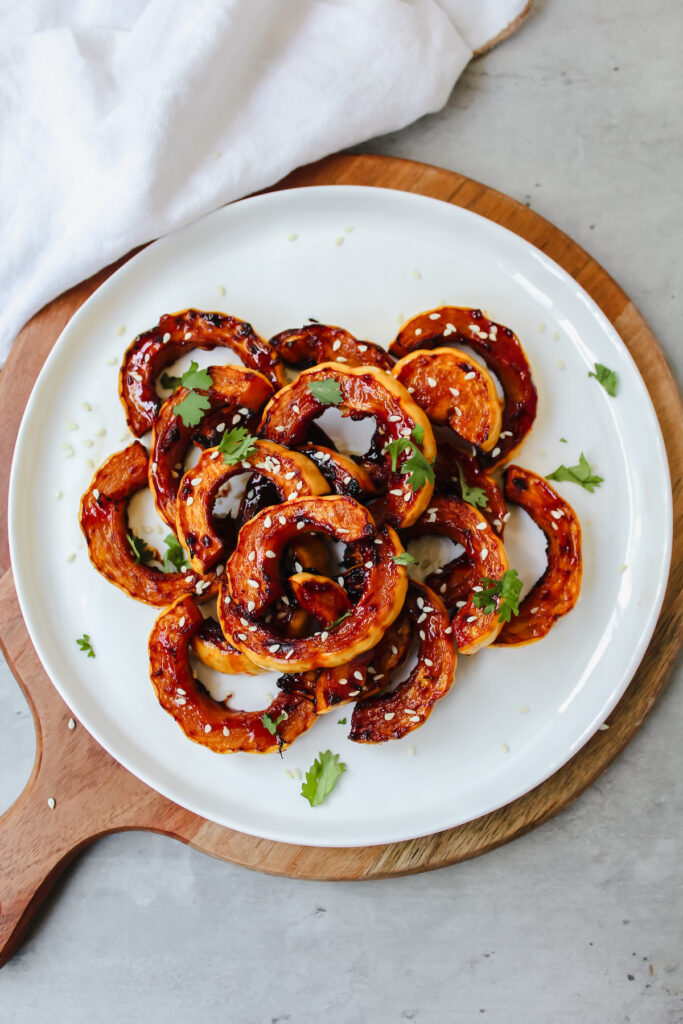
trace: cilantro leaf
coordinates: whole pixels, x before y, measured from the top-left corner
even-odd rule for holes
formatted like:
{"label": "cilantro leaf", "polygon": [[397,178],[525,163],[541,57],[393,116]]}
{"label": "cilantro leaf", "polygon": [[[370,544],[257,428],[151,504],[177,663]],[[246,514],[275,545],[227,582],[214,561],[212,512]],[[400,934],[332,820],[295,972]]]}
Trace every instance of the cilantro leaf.
{"label": "cilantro leaf", "polygon": [[339,761],[339,755],[328,750],[319,753],[307,773],[301,788],[301,795],[308,800],[311,807],[320,805],[335,786],[341,774],[346,771],[346,765]]}
{"label": "cilantro leaf", "polygon": [[167,549],[163,564],[164,572],[168,573],[180,571],[185,564],[189,562],[187,553],[177,538],[173,534],[169,534],[163,539]]}
{"label": "cilantro leaf", "polygon": [[83,634],[82,638],[76,640],[76,642],[82,652],[87,653],[88,658],[95,658],[95,653],[88,634]]}
{"label": "cilantro leaf", "polygon": [[413,427],[412,436],[415,441],[418,445],[422,444],[424,436],[424,428],[418,424]]}
{"label": "cilantro leaf", "polygon": [[488,508],[488,498],[485,492],[482,488],[474,487],[469,487],[465,479],[462,467],[460,463],[456,463],[458,471],[461,491],[463,501],[467,502],[478,508]]}
{"label": "cilantro leaf", "polygon": [[198,365],[195,361],[192,361],[189,369],[182,374],[181,382],[184,387],[190,390],[203,389],[207,389],[212,386],[213,381],[207,370],[199,370]]}
{"label": "cilantro leaf", "polygon": [[201,421],[203,414],[212,406],[209,400],[206,396],[192,390],[188,394],[185,399],[175,405],[173,409],[174,414],[181,418],[185,426],[190,427],[195,426]]}
{"label": "cilantro leaf", "polygon": [[223,455],[224,463],[229,466],[249,457],[256,449],[256,439],[243,427],[237,427],[224,433],[218,449]]}
{"label": "cilantro leaf", "polygon": [[610,396],[615,397],[617,392],[618,378],[617,373],[603,364],[595,362],[595,370],[588,373],[589,378],[593,377],[601,384]]}
{"label": "cilantro leaf", "polygon": [[568,443],[566,438],[562,437],[559,438],[560,442],[564,443]]}
{"label": "cilantro leaf", "polygon": [[[519,602],[523,581],[519,578],[516,570],[512,569],[505,572],[501,579],[485,578],[479,581],[483,587],[482,591],[474,594],[473,599],[474,606],[483,610],[485,614],[491,614],[497,607],[499,622],[509,622],[512,615],[519,615]],[[499,598],[497,603],[495,598]]]}
{"label": "cilantro leaf", "polygon": [[181,384],[181,378],[176,376],[170,375],[164,372],[161,378],[161,386],[167,389],[176,390]]}
{"label": "cilantro leaf", "polygon": [[325,628],[329,631],[333,630],[335,628],[343,621],[347,618],[351,616],[351,611],[347,611],[341,615],[329,625]]}
{"label": "cilantro leaf", "polygon": [[132,533],[127,533],[127,539],[134,558],[135,563],[147,564],[155,558],[156,553],[153,549],[149,548],[145,541],[141,538]]}
{"label": "cilantro leaf", "polygon": [[337,719],[337,724],[347,724],[347,718],[345,717],[338,720]]}
{"label": "cilantro leaf", "polygon": [[556,470],[551,473],[546,475],[546,479],[550,480],[574,482],[593,494],[594,489],[602,483],[604,478],[594,474],[589,463],[582,451],[578,465],[568,467],[562,464]]}
{"label": "cilantro leaf", "polygon": [[287,718],[287,714],[283,711],[275,721],[266,713],[261,716],[261,720],[266,729],[271,735],[275,735],[280,722]]}
{"label": "cilantro leaf", "polygon": [[[433,463],[427,459],[414,440],[406,437],[401,437],[387,443],[382,451],[390,455],[392,472],[396,472],[400,453],[407,450],[411,450],[411,456],[401,465],[400,474],[410,474],[410,484],[413,492],[419,490],[426,482],[434,483]],[[413,431],[413,437],[423,437],[424,433],[423,428],[418,426]]]}
{"label": "cilantro leaf", "polygon": [[407,551],[404,551],[399,554],[392,556],[392,559],[395,564],[405,566],[414,564],[418,564],[414,556]]}
{"label": "cilantro leaf", "polygon": [[341,388],[338,382],[331,379],[324,379],[317,381],[310,381],[307,385],[309,390],[316,399],[323,404],[332,405],[337,405],[341,404],[342,400]]}

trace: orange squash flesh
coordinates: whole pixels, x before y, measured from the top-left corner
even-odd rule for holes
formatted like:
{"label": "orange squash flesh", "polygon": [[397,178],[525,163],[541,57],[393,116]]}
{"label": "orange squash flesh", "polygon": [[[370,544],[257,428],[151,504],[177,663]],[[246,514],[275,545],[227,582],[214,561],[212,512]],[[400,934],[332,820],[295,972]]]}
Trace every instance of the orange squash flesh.
{"label": "orange squash flesh", "polygon": [[140,442],[136,441],[127,448],[109,457],[95,473],[92,483],[81,499],[80,523],[87,542],[89,559],[98,572],[135,599],[156,606],[164,606],[186,594],[193,594],[203,601],[214,595],[218,586],[216,575],[206,576],[194,573],[167,573],[148,565],[135,561],[128,539],[127,505],[133,494],[148,485],[148,455]]}
{"label": "orange squash flesh", "polygon": [[482,467],[493,466],[509,459],[512,453],[522,442],[530,430],[536,416],[537,395],[528,361],[518,339],[512,330],[487,318],[480,309],[446,306],[421,313],[404,324],[388,351],[398,359],[417,349],[428,349],[449,342],[468,346],[482,358],[499,379],[505,395],[501,432],[496,446],[481,458]]}
{"label": "orange squash flesh", "polygon": [[193,652],[202,663],[213,670],[226,674],[260,674],[263,670],[252,662],[243,654],[228,644],[223,635],[219,624],[213,617],[205,618],[192,636],[191,645]]}
{"label": "orange squash flesh", "polygon": [[[332,362],[302,372],[296,381],[276,394],[266,407],[260,427],[260,436],[274,440],[280,440],[294,447],[301,447],[306,443],[309,427],[329,406],[316,399],[309,388],[309,384],[328,380],[340,385],[341,401],[336,407],[344,417],[355,419],[373,417],[376,421],[381,461],[386,466],[390,465],[389,455],[381,452],[385,444],[411,434],[415,427],[422,428],[421,450],[429,462],[436,456],[436,446],[429,420],[402,385],[391,376],[374,367],[351,368]],[[398,457],[397,470],[388,476],[387,492],[373,504],[373,516],[378,523],[387,523],[397,528],[414,522],[428,504],[434,484],[428,483],[413,492],[410,485],[410,474],[401,474],[401,468],[411,455],[404,451]]]}
{"label": "orange squash flesh", "polygon": [[505,478],[505,493],[508,500],[522,507],[547,537],[547,569],[520,604],[519,614],[504,625],[496,641],[496,646],[518,646],[537,641],[547,634],[559,618],[569,612],[575,605],[579,597],[582,574],[581,528],[578,518],[572,507],[562,499],[544,478],[517,465],[507,467]]}
{"label": "orange squash flesh", "polygon": [[212,447],[219,444],[223,432],[240,426],[251,432],[255,427],[262,409],[273,393],[273,387],[263,375],[255,371],[232,365],[209,367],[208,372],[213,382],[211,388],[199,391],[211,403],[198,426],[188,427],[175,412],[175,407],[185,400],[189,392],[186,388],[179,388],[163,404],[153,425],[150,463],[149,482],[159,514],[174,531],[176,527],[176,502],[183,462],[192,441],[205,434],[209,420],[213,421]]}
{"label": "orange squash flesh", "polygon": [[319,323],[312,323],[297,329],[284,331],[271,338],[269,343],[286,364],[302,368],[306,368],[330,361],[337,361],[352,367],[374,365],[385,371],[390,371],[394,362],[385,349],[376,344],[366,341],[360,341],[343,328]]}
{"label": "orange squash flesh", "polygon": [[453,638],[453,632],[446,609],[436,594],[424,585],[411,581],[406,604],[406,610],[412,627],[419,639],[417,664],[408,677],[393,692],[375,695],[359,702],[353,712],[349,737],[353,742],[377,743],[400,738],[420,727],[430,715],[437,701],[443,698],[453,685],[457,659]]}
{"label": "orange squash flesh", "polygon": [[465,548],[465,553],[428,577],[427,584],[439,593],[440,598],[449,608],[462,600],[463,604],[453,616],[453,636],[460,653],[470,655],[494,641],[500,632],[501,624],[496,610],[488,614],[473,605],[474,589],[482,578],[500,579],[510,566],[501,540],[493,531],[482,514],[471,505],[451,497],[436,496],[421,519],[410,529],[402,532],[403,539],[431,534],[445,536]]}
{"label": "orange squash flesh", "polygon": [[[343,663],[375,645],[387,627],[398,615],[406,593],[407,579],[405,569],[393,560],[403,550],[394,531],[386,527],[378,532],[369,512],[350,498],[339,495],[296,499],[279,507],[265,510],[242,527],[236,549],[229,560],[219,599],[219,617],[224,634],[231,644],[265,667],[288,672],[302,672]],[[284,547],[299,533],[318,532],[342,541],[354,548],[361,562],[358,572],[361,579],[358,600],[353,604],[351,615],[330,632],[323,630],[317,635],[294,639],[281,639],[264,623],[263,617],[269,607],[283,592],[284,584],[279,571],[279,561]]]}
{"label": "orange squash flesh", "polygon": [[392,373],[409,391],[413,399],[424,411],[433,425],[448,426],[465,441],[488,452],[495,446],[501,430],[501,406],[493,379],[487,370],[465,353],[456,349],[437,348],[430,351],[418,350],[407,355],[394,366]]}
{"label": "orange squash flesh", "polygon": [[203,312],[192,308],[176,313],[163,315],[156,326],[136,337],[124,355],[119,377],[119,393],[131,432],[139,437],[152,427],[161,403],[155,388],[155,381],[162,371],[182,355],[196,348],[211,350],[217,347],[228,347],[240,356],[246,366],[262,373],[276,389],[286,383],[284,366],[272,347],[255,333],[250,324],[221,312]]}
{"label": "orange squash flesh", "polygon": [[177,495],[177,524],[179,538],[189,553],[192,567],[197,571],[206,571],[226,556],[226,541],[219,533],[214,520],[213,509],[217,492],[227,480],[248,470],[257,470],[273,482],[283,502],[302,495],[326,494],[330,489],[312,461],[298,452],[272,442],[257,440],[254,452],[239,462],[227,465],[219,448],[205,450],[195,466],[183,476]]}
{"label": "orange squash flesh", "polygon": [[[214,701],[193,675],[189,657],[190,641],[203,622],[201,614],[191,598],[182,598],[162,613],[155,622],[149,641],[150,677],[160,704],[175,720],[188,738],[218,753],[248,752],[265,754],[284,749],[312,725],[316,717],[311,702],[298,694],[281,692],[264,711],[243,711],[230,709],[226,703]],[[262,721],[267,714],[273,724],[283,715],[273,735]]]}

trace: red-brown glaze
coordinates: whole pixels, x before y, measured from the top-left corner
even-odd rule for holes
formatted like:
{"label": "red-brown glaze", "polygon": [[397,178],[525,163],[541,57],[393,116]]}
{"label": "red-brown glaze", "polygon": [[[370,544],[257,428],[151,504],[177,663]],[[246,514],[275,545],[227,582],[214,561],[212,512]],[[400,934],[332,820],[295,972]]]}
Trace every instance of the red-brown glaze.
{"label": "red-brown glaze", "polygon": [[332,492],[349,496],[362,503],[375,496],[376,490],[371,477],[367,470],[353,461],[350,457],[324,446],[303,445],[299,450],[315,461],[318,468],[327,481]]}
{"label": "red-brown glaze", "polygon": [[465,548],[464,554],[453,560],[440,570],[427,576],[427,584],[437,592],[448,607],[462,603],[453,618],[453,636],[460,653],[471,654],[493,642],[500,632],[501,624],[496,611],[487,614],[473,605],[474,589],[482,578],[500,579],[510,567],[502,542],[479,511],[471,505],[452,497],[434,496],[428,510],[414,526],[402,533],[403,540],[430,534],[445,536]]}
{"label": "red-brown glaze", "polygon": [[211,350],[217,347],[226,347],[238,354],[246,366],[262,373],[276,389],[286,383],[284,366],[272,347],[254,332],[250,324],[221,312],[204,312],[193,309],[163,315],[156,326],[137,336],[126,351],[119,375],[119,393],[132,434],[139,437],[152,427],[161,403],[155,388],[155,380],[163,370],[182,355],[196,348]]}
{"label": "red-brown glaze", "polygon": [[208,424],[212,423],[210,432],[215,435],[214,445],[218,445],[223,432],[239,426],[252,432],[257,424],[263,407],[273,393],[273,387],[263,375],[255,371],[233,365],[209,367],[208,372],[213,382],[211,388],[200,391],[211,403],[198,426],[188,427],[174,411],[175,407],[188,396],[188,389],[181,387],[163,403],[153,426],[149,481],[158,513],[174,531],[176,527],[176,499],[185,457],[192,441],[198,438],[206,439]]}
{"label": "red-brown glaze", "polygon": [[376,344],[366,341],[360,341],[343,328],[331,325],[312,323],[297,329],[283,331],[270,339],[270,344],[286,364],[304,369],[325,362],[334,361],[356,367],[360,366],[373,365],[385,371],[390,371],[394,362],[385,349]]}
{"label": "red-brown glaze", "polygon": [[[292,672],[302,672],[343,663],[375,645],[399,612],[405,596],[407,581],[406,570],[392,559],[403,550],[396,534],[388,527],[378,532],[368,511],[351,499],[339,495],[296,499],[277,508],[265,510],[242,527],[236,549],[228,562],[225,583],[220,587],[219,616],[224,634],[231,644],[265,667]],[[269,607],[283,592],[284,585],[279,569],[279,561],[284,547],[301,532],[325,534],[352,546],[361,560],[359,593],[349,616],[333,630],[298,639],[282,640],[262,619]],[[267,558],[267,551],[273,551],[275,558]],[[250,624],[244,628],[243,618]],[[382,543],[374,544],[376,536]]]}
{"label": "red-brown glaze", "polygon": [[438,348],[430,351],[419,349],[402,358],[391,372],[407,389],[415,401],[425,412],[433,426],[448,426],[463,440],[488,452],[496,445],[501,429],[501,406],[493,379],[487,370],[465,353],[452,348]]}
{"label": "red-brown glaze", "polygon": [[466,486],[483,490],[487,504],[483,507],[477,506],[497,534],[502,538],[508,514],[502,491],[492,476],[482,469],[476,456],[440,440],[438,446],[436,461],[434,467],[437,492],[446,496],[451,495],[463,500],[462,490],[458,465],[462,468]]}
{"label": "red-brown glaze", "polygon": [[352,716],[349,738],[354,742],[377,743],[400,738],[423,725],[431,713],[437,701],[443,698],[454,683],[457,656],[453,639],[453,632],[446,609],[436,594],[423,585],[411,580],[406,604],[411,624],[419,639],[417,664],[408,677],[393,692],[376,695],[357,703]]}
{"label": "red-brown glaze", "polygon": [[579,597],[582,573],[581,531],[579,521],[572,507],[560,497],[545,479],[517,465],[510,465],[505,472],[505,493],[508,500],[522,507],[547,537],[547,569],[520,604],[519,614],[504,625],[496,641],[496,646],[517,646],[537,641],[547,634],[558,619],[572,609]]}
{"label": "red-brown glaze", "polygon": [[[175,720],[187,737],[217,753],[247,752],[268,753],[284,749],[313,724],[315,713],[309,700],[294,693],[280,693],[265,710],[249,712],[229,709],[226,702],[216,702],[193,676],[189,658],[190,641],[203,622],[201,614],[191,598],[183,598],[162,613],[155,622],[149,641],[150,677],[160,704]],[[282,713],[286,716],[279,724],[273,736],[262,722],[265,713],[274,724]]]}
{"label": "red-brown glaze", "polygon": [[351,602],[343,586],[330,579],[306,572],[290,575],[288,582],[294,597],[302,609],[323,625],[329,625],[351,610]]}
{"label": "red-brown glaze", "polygon": [[329,493],[328,485],[312,461],[300,453],[272,442],[260,440],[256,442],[255,451],[244,460],[227,465],[218,448],[203,451],[196,465],[185,474],[180,484],[177,497],[177,525],[179,538],[189,553],[192,567],[197,571],[206,571],[226,556],[226,541],[219,531],[214,519],[213,510],[218,490],[230,478],[252,468],[272,480],[282,501],[291,500],[302,495],[317,495]]}
{"label": "red-brown glaze", "polygon": [[404,324],[388,351],[398,359],[419,348],[431,348],[450,342],[467,345],[480,356],[499,379],[505,394],[502,428],[498,442],[491,452],[482,456],[482,466],[490,467],[508,459],[528,434],[536,415],[537,396],[528,361],[517,337],[511,329],[488,319],[480,309],[447,306],[421,313]]}
{"label": "red-brown glaze", "polygon": [[128,503],[133,494],[147,486],[148,476],[148,459],[146,451],[140,442],[135,441],[128,448],[109,457],[96,472],[90,486],[81,499],[80,523],[87,542],[90,561],[98,572],[135,599],[156,606],[166,605],[186,594],[193,594],[203,601],[217,592],[216,575],[206,576],[194,573],[167,573],[140,562],[136,563],[127,539],[129,531],[127,519]]}
{"label": "red-brown glaze", "polygon": [[[429,462],[436,456],[436,445],[429,421],[401,384],[389,375],[374,367],[348,368],[337,363],[327,363],[301,373],[296,381],[276,394],[266,407],[260,429],[261,436],[297,447],[305,445],[310,424],[329,407],[314,397],[308,385],[313,382],[331,380],[339,384],[342,398],[341,403],[336,406],[343,416],[355,419],[374,417],[383,445],[412,432],[417,425],[423,429],[421,448]],[[399,454],[396,472],[389,474],[387,492],[373,504],[373,515],[376,521],[398,527],[415,522],[428,503],[434,487],[429,482],[413,493],[410,484],[410,475],[400,473],[401,468],[410,455],[410,451]],[[391,465],[387,454],[381,456],[383,465]]]}
{"label": "red-brown glaze", "polygon": [[231,646],[225,639],[219,624],[215,618],[208,617],[201,623],[191,639],[191,645],[193,652],[202,663],[213,670],[226,674],[260,674],[263,670],[244,655]]}

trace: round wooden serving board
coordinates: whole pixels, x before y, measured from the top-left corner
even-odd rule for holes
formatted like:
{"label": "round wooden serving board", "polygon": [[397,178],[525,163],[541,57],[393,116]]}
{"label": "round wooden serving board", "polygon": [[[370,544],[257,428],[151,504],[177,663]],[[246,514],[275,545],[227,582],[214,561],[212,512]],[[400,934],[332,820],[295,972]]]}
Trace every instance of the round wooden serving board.
{"label": "round wooden serving board", "polygon": [[[139,781],[99,746],[79,723],[73,731],[66,728],[70,713],[46,675],[31,644],[17,603],[9,561],[6,510],[9,469],[18,427],[33,384],[55,340],[74,312],[117,267],[110,267],[55,300],[34,317],[19,335],[0,381],[0,400],[4,422],[0,443],[0,573],[0,645],[33,710],[36,732],[36,760],[27,788],[0,821],[0,965],[10,957],[55,879],[74,856],[99,836],[119,830],[144,829],[170,835],[219,858],[273,874],[311,879],[360,879],[386,877],[437,868],[484,853],[538,826],[571,802],[593,782],[636,733],[666,681],[682,636],[683,606],[678,598],[683,586],[683,411],[678,391],[656,340],[627,296],[595,261],[567,236],[525,206],[485,186],[449,171],[408,161],[365,155],[340,155],[294,172],[277,189],[326,184],[363,184],[416,192],[467,208],[510,229],[545,252],[581,283],[614,325],[636,361],[654,402],[666,442],[674,489],[674,553],[667,595],[652,642],[632,682],[610,718],[608,730],[598,732],[562,769],[537,788],[502,809],[448,831],[407,842],[375,847],[328,849],[295,846],[266,841],[226,829],[177,806]],[[57,802],[54,811],[47,806],[50,796]]]}

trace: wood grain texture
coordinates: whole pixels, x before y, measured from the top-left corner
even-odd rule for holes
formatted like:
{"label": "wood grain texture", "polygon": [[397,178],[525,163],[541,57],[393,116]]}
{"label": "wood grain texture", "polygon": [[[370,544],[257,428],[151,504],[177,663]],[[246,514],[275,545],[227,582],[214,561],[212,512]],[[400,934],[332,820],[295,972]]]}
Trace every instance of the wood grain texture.
{"label": "wood grain texture", "polygon": [[[465,207],[508,228],[544,251],[580,282],[614,324],[634,358],[652,396],[666,440],[674,495],[674,551],[667,596],[651,643],[634,679],[609,719],[609,730],[598,732],[575,757],[543,784],[500,810],[446,832],[403,843],[352,849],[322,849],[274,843],[231,831],[184,810],[147,787],[114,761],[79,724],[73,732],[67,728],[69,712],[37,660],[20,613],[9,567],[6,510],[9,468],[16,433],[33,383],[56,338],[72,314],[118,264],[103,271],[43,308],[20,333],[0,380],[0,398],[5,415],[5,429],[0,439],[0,572],[0,643],[33,711],[37,736],[35,765],[26,789],[0,821],[0,966],[12,955],[54,880],[79,851],[103,834],[126,829],[146,829],[172,836],[216,857],[269,873],[309,879],[357,879],[387,877],[433,869],[477,856],[531,830],[565,807],[599,776],[635,734],[660,692],[670,672],[683,635],[683,606],[679,599],[683,583],[683,405],[663,355],[649,328],[623,291],[589,255],[558,229],[516,201],[453,172],[404,160],[364,155],[338,155],[292,173],[276,189],[335,183],[373,185],[416,192]],[[48,797],[56,799],[55,810],[48,808]]]}

